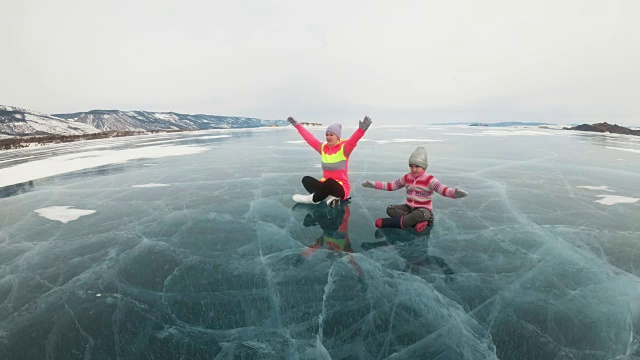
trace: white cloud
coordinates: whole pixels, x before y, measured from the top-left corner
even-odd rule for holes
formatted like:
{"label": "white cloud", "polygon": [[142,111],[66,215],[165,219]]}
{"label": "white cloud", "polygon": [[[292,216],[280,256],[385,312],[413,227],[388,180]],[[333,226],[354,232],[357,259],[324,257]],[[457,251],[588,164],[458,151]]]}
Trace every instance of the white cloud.
{"label": "white cloud", "polygon": [[0,59],[1,78],[12,86],[0,88],[0,98],[10,104],[48,113],[107,108],[281,118],[292,115],[307,121],[347,121],[369,113],[377,124],[408,121],[421,122],[460,121],[541,121],[559,123],[606,121],[640,126],[640,105],[638,101],[640,77],[640,47],[635,45],[640,34],[640,2],[633,0],[582,0],[521,2],[503,0],[442,2],[433,0],[379,1],[328,1],[320,3],[293,1],[222,1],[90,2],[74,0],[61,3],[33,0],[9,4],[10,24],[0,32],[6,52],[19,55]]}

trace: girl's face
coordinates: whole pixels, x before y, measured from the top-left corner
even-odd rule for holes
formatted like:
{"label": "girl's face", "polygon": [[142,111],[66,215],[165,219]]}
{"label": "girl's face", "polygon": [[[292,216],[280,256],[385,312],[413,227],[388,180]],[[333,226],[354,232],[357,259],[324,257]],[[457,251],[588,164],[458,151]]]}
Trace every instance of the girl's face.
{"label": "girl's face", "polygon": [[418,166],[412,164],[411,166],[410,164],[410,170],[411,174],[415,177],[422,175],[425,171],[426,170]]}
{"label": "girl's face", "polygon": [[328,132],[325,134],[327,143],[330,146],[332,146],[338,143],[339,141],[339,139],[337,135],[331,132]]}

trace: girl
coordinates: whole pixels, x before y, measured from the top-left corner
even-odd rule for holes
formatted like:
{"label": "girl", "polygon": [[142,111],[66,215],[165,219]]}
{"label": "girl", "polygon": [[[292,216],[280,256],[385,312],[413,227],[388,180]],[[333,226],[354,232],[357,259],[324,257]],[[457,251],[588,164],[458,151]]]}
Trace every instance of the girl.
{"label": "girl", "polygon": [[440,183],[436,178],[425,171],[428,165],[427,152],[423,147],[417,147],[409,159],[410,172],[392,182],[365,181],[362,186],[379,190],[393,191],[402,188],[406,188],[406,204],[387,206],[387,213],[391,218],[378,218],[375,222],[376,228],[400,228],[415,227],[417,232],[422,232],[433,221],[432,194],[436,192],[444,196],[452,198],[461,198],[467,196],[466,192],[461,189],[448,187]]}

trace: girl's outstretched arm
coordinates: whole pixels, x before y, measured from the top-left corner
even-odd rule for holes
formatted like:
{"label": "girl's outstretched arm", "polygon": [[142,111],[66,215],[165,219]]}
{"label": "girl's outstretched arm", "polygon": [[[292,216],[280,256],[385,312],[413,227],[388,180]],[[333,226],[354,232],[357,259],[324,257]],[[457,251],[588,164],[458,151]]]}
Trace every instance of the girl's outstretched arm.
{"label": "girl's outstretched arm", "polygon": [[433,177],[430,183],[431,188],[441,195],[446,197],[455,198],[461,198],[467,196],[467,194],[464,190],[456,188],[452,188],[445,185],[441,183],[434,177]]}
{"label": "girl's outstretched arm", "polygon": [[403,176],[392,182],[370,181],[366,181],[362,183],[363,187],[373,188],[379,190],[393,191],[405,187],[405,180]]}

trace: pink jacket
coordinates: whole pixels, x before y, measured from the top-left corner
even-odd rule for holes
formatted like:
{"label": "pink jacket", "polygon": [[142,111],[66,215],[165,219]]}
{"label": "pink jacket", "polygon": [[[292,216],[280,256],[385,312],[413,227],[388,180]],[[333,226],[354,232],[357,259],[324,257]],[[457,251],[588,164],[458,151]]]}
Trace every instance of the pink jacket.
{"label": "pink jacket", "polygon": [[328,155],[332,155],[338,153],[342,148],[346,159],[345,163],[335,167],[329,166],[329,164],[322,164],[323,168],[323,179],[331,178],[341,183],[344,189],[345,195],[344,199],[348,198],[350,193],[350,185],[348,175],[348,160],[350,155],[356,147],[358,142],[364,135],[365,131],[359,128],[353,133],[351,137],[346,140],[341,141],[337,144],[330,147],[325,143],[323,143],[316,138],[303,126],[299,124],[295,127],[306,142],[321,155],[323,150]]}
{"label": "pink jacket", "polygon": [[440,183],[434,176],[424,172],[422,175],[416,178],[410,172],[392,182],[384,182],[376,181],[375,185],[375,189],[381,190],[392,191],[402,188],[406,188],[406,204],[412,208],[420,207],[428,209],[433,212],[432,202],[431,198],[434,192],[446,197],[454,198],[455,189],[446,186]]}

